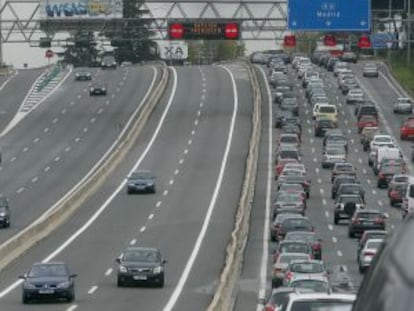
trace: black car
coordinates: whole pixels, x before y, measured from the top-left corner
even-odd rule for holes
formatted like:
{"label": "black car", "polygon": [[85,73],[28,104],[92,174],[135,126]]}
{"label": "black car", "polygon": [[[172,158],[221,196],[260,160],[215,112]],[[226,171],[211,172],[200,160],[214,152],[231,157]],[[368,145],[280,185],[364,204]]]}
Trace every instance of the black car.
{"label": "black car", "polygon": [[331,198],[334,199],[335,199],[339,188],[341,184],[350,184],[357,183],[357,179],[356,175],[339,174],[334,179],[331,191]]}
{"label": "black car", "polygon": [[117,286],[119,287],[130,284],[147,284],[154,285],[158,287],[163,287],[165,276],[164,268],[167,261],[163,258],[159,249],[146,247],[128,247],[120,257],[116,258],[116,262],[118,263],[117,276]]}
{"label": "black car", "polygon": [[141,171],[136,171],[130,174],[127,179],[127,194],[129,194],[139,192],[145,192],[154,193],[156,192],[155,177],[150,171],[146,170],[139,170]]}
{"label": "black car", "polygon": [[75,75],[75,80],[78,81],[83,81],[92,80],[92,76],[91,72],[83,71],[79,71],[81,72],[76,72]]}
{"label": "black car", "polygon": [[22,287],[22,301],[24,305],[34,300],[42,300],[54,298],[55,299],[64,299],[70,302],[74,301],[75,297],[74,282],[74,278],[78,275],[74,274],[71,274],[69,269],[65,263],[61,262],[49,262],[45,263],[37,263],[33,264],[27,273],[23,276],[18,277],[24,280]]}
{"label": "black car", "polygon": [[381,211],[375,210],[363,209],[365,210],[356,210],[349,223],[348,230],[348,236],[352,238],[357,234],[361,234],[367,230],[386,230],[385,220],[385,216]]}
{"label": "black car", "polygon": [[312,232],[314,231],[314,227],[313,226],[307,217],[300,216],[298,215],[299,216],[286,218],[280,225],[278,229],[277,236],[278,241],[279,241],[283,240],[287,233],[293,231],[308,231]]}
{"label": "black car", "polygon": [[340,196],[341,195],[359,195],[363,201],[364,203],[365,201],[365,191],[362,184],[358,182],[360,181],[355,180],[353,183],[341,183],[338,188],[336,193],[336,197]]}
{"label": "black car", "polygon": [[333,129],[337,127],[336,123],[332,120],[328,119],[318,119],[315,121],[314,128],[314,134],[316,137],[320,137],[324,136],[325,132],[330,129]]}
{"label": "black car", "polygon": [[[275,127],[277,128],[281,128],[282,126],[282,124],[284,124],[286,119],[294,116],[292,111],[286,110],[279,110],[276,117],[275,123]],[[299,120],[298,122],[300,122]]]}
{"label": "black car", "polygon": [[10,209],[8,199],[4,197],[0,197],[0,225],[5,228],[6,227],[10,227]]}
{"label": "black car", "polygon": [[116,69],[117,65],[117,63],[114,57],[112,56],[106,56],[104,57],[103,58],[101,64],[102,69],[110,68],[115,69]]}
{"label": "black car", "polygon": [[91,86],[90,91],[90,96],[99,95],[107,96],[107,90],[106,85],[102,84],[95,84]]}

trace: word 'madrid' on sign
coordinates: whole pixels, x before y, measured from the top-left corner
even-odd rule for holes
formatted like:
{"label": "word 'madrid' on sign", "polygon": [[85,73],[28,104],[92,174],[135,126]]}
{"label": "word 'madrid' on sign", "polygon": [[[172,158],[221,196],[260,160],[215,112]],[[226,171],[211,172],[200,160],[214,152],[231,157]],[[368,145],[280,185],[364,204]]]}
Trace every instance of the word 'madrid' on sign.
{"label": "word 'madrid' on sign", "polygon": [[371,0],[288,0],[288,29],[292,31],[354,31],[366,32],[370,30],[371,10]]}

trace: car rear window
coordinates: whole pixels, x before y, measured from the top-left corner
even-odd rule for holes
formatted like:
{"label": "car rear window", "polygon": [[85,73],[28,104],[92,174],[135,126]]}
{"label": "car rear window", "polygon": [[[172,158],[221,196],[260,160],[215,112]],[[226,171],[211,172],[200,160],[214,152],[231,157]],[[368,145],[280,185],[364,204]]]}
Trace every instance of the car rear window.
{"label": "car rear window", "polygon": [[319,110],[320,113],[336,113],[336,108],[331,106],[321,106]]}
{"label": "car rear window", "polygon": [[371,219],[375,219],[382,216],[380,213],[371,213],[359,212],[358,214],[358,218]]}
{"label": "car rear window", "polygon": [[314,299],[308,300],[296,301],[292,302],[291,311],[351,311],[352,309],[353,302],[349,301],[329,299],[324,300],[320,299]]}

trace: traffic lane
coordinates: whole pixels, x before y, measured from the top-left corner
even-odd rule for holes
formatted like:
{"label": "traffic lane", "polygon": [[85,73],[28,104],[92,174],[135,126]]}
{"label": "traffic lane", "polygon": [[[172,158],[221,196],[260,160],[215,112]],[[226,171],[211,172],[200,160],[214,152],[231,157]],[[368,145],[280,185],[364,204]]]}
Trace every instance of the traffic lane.
{"label": "traffic lane", "polygon": [[44,69],[31,69],[29,70],[20,70],[10,78],[1,90],[0,93],[2,99],[0,109],[0,133],[2,132],[12,119],[15,115],[33,85],[38,77],[44,72]]}
{"label": "traffic lane", "polygon": [[[230,151],[222,184],[219,191],[215,209],[202,246],[189,278],[174,310],[206,310],[210,302],[215,290],[225,263],[226,249],[231,237],[235,222],[237,209],[243,184],[252,125],[253,96],[249,77],[245,67],[241,65],[235,64],[226,66],[230,69],[234,76],[237,87],[238,104],[236,121]],[[229,110],[222,113],[223,109],[216,109],[215,115],[224,121],[233,105],[233,96],[231,86],[222,89],[219,103],[226,106]],[[197,141],[202,142],[209,140],[209,133]],[[197,148],[202,154],[202,144]],[[213,137],[220,134],[216,133]]]}
{"label": "traffic lane", "polygon": [[[234,309],[242,311],[248,311],[255,310],[258,302],[259,291],[270,283],[269,275],[261,270],[264,268],[268,270],[266,262],[263,262],[263,255],[268,262],[268,244],[269,236],[264,231],[269,216],[267,204],[270,208],[270,201],[271,189],[268,188],[273,178],[273,143],[272,112],[273,108],[272,100],[268,95],[270,90],[266,76],[267,70],[257,67],[256,72],[260,87],[262,99],[261,112],[261,137],[259,147],[259,154],[254,198],[252,204],[250,219],[250,227],[245,249],[242,267]],[[266,200],[269,195],[269,201]],[[265,284],[261,283],[265,280]]]}
{"label": "traffic lane", "polygon": [[[131,301],[143,301],[142,310],[161,309],[160,304],[165,303],[182,270],[181,266],[187,258],[195,238],[191,233],[199,230],[201,218],[205,216],[208,192],[214,187],[214,181],[210,177],[217,178],[217,168],[213,166],[220,162],[216,157],[220,150],[223,152],[224,140],[211,140],[211,136],[218,138],[229,125],[229,116],[223,117],[216,110],[228,110],[225,105],[216,105],[229,99],[228,90],[219,101],[216,95],[206,99],[203,106],[206,110],[202,112],[203,121],[199,123],[195,136],[204,135],[210,138],[210,148],[205,149],[205,142],[193,143],[180,152],[181,158],[177,158],[175,165],[180,172],[173,184],[167,183],[169,189],[160,189],[158,193],[162,201],[153,196],[153,203],[148,208],[153,211],[154,216],[150,221],[148,212],[141,210],[147,208],[144,204],[137,210],[135,203],[131,209],[136,215],[119,213],[120,206],[126,208],[129,197],[124,194],[116,196],[122,202],[114,202],[102,216],[91,234],[86,234],[60,256],[83,276],[78,281],[78,301],[88,300],[88,293],[93,279],[102,291],[97,290],[95,297],[115,297],[110,301],[98,301],[91,306],[92,309],[108,308],[131,307]],[[113,260],[133,238],[140,245],[150,245],[159,246],[168,260],[166,287],[160,290],[138,290],[131,291],[116,288],[113,272],[105,277],[106,270],[114,267]],[[155,145],[162,144],[163,153],[153,152],[144,160],[143,167],[149,167],[148,161],[157,165],[166,161],[168,181],[174,170],[166,151],[175,150],[176,133],[163,130]],[[183,105],[194,106],[194,102],[200,98],[201,92],[198,97],[189,100],[188,87],[194,84],[195,78],[186,71],[183,77],[188,77],[179,97],[172,107]],[[225,75],[214,75],[212,81],[217,91],[208,93],[216,94],[230,82]],[[176,124],[185,121],[191,129],[197,117],[197,113],[189,120],[184,116],[171,118],[166,122]],[[85,268],[85,264],[91,256],[100,259],[96,265]],[[91,245],[100,245],[99,253],[93,254],[87,253]],[[130,230],[130,238],[125,240],[125,230]],[[195,145],[202,145],[201,150],[193,151]],[[199,177],[199,185],[194,183],[194,177]],[[141,230],[144,224],[140,221],[149,222],[145,226],[145,230]],[[192,137],[190,128],[186,137]],[[13,300],[18,302],[18,294]],[[207,81],[207,88],[212,88]],[[194,175],[198,170],[200,175]],[[123,230],[118,229],[122,226]]]}
{"label": "traffic lane", "polygon": [[[92,102],[77,102],[76,107],[72,110],[67,109],[63,118],[50,132],[35,136],[40,140],[36,143],[32,142],[33,147],[25,153],[21,151],[18,158],[11,164],[9,170],[3,169],[3,175],[4,193],[8,195],[13,206],[13,213],[12,228],[0,237],[4,240],[25,226],[51,206],[61,197],[89,171],[102,156],[117,137],[120,129],[116,127],[120,119],[125,123],[148,90],[154,71],[150,68],[142,68],[131,74],[131,81],[126,83],[125,94],[120,93],[113,101],[109,101],[110,105],[106,105],[106,101],[99,105]],[[43,108],[35,111],[33,119],[26,118],[30,121],[37,120],[44,115],[48,115],[48,121],[56,119],[54,115],[50,116]],[[73,130],[73,124],[77,124],[79,129]],[[8,179],[14,181],[7,184]],[[49,191],[53,184],[53,191]],[[90,115],[89,110],[95,113]],[[9,174],[10,178],[4,178]],[[83,114],[82,110],[87,110]]]}
{"label": "traffic lane", "polygon": [[[353,68],[356,72],[364,90],[367,94],[369,98],[375,102],[379,108],[383,128],[391,135],[392,135],[399,144],[405,156],[410,159],[411,151],[412,141],[406,140],[404,141],[400,139],[400,127],[409,114],[397,114],[393,112],[393,102],[399,97],[404,97],[393,84],[380,70],[380,74],[378,78],[370,78],[362,77],[362,70],[360,66],[354,66]],[[411,170],[414,169],[410,164]]]}

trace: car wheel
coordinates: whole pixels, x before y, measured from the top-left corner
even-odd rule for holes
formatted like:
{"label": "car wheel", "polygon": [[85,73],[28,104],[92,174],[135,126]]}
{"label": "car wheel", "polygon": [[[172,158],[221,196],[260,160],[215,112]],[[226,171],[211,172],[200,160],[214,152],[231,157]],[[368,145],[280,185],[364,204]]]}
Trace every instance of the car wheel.
{"label": "car wheel", "polygon": [[355,234],[351,231],[348,231],[348,235],[350,238],[354,238]]}
{"label": "car wheel", "polygon": [[377,188],[382,188],[382,186],[380,182],[377,182]]}
{"label": "car wheel", "polygon": [[339,223],[340,217],[339,218],[336,214],[334,217],[334,224],[337,225]]}
{"label": "car wheel", "polygon": [[360,274],[364,274],[365,270],[365,268],[361,266],[359,266],[359,272]]}
{"label": "car wheel", "polygon": [[24,304],[28,304],[29,303],[29,299],[24,293],[22,296],[22,303]]}
{"label": "car wheel", "polygon": [[395,203],[391,198],[390,201],[390,206],[392,206],[392,208],[395,204]]}
{"label": "car wheel", "polygon": [[164,287],[164,278],[163,276],[157,284],[157,287],[162,288]]}
{"label": "car wheel", "polygon": [[124,285],[124,284],[118,277],[117,282],[117,287],[123,287]]}
{"label": "car wheel", "polygon": [[67,301],[69,302],[73,302],[75,299],[75,293],[73,289],[68,296]]}

